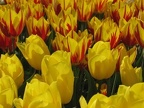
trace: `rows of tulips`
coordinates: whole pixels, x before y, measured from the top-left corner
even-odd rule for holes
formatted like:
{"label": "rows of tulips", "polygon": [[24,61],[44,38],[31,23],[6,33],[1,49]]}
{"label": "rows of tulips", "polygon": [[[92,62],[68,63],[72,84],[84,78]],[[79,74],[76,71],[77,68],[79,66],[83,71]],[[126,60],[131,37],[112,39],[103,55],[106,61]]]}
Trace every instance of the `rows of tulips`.
{"label": "rows of tulips", "polygon": [[0,108],[80,108],[138,108],[142,108],[144,105],[144,85],[143,81],[144,75],[144,59],[143,55],[144,39],[144,0],[2,0],[0,7],[0,87]]}

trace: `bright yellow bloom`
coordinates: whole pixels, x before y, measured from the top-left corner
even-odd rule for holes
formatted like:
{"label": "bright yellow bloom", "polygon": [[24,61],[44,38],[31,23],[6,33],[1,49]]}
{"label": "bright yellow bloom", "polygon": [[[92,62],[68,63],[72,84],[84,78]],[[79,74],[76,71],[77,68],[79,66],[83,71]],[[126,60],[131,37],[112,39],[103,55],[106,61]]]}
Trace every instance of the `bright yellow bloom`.
{"label": "bright yellow bloom", "polygon": [[119,28],[115,22],[113,22],[113,20],[111,18],[107,18],[103,20],[100,26],[98,26],[98,27],[94,32],[94,39],[96,42],[101,40],[102,41],[106,42],[110,42],[111,48],[112,48],[116,47],[120,40],[120,32]]}
{"label": "bright yellow bloom", "polygon": [[42,76],[46,83],[50,84],[56,81],[57,83],[58,90],[59,90],[63,105],[64,104],[69,103],[71,99],[73,94],[74,81],[74,77],[73,72],[71,66],[70,57],[70,53],[62,51],[57,51],[52,54],[53,55],[48,55],[44,56],[43,60],[42,61],[41,68],[42,66]]}
{"label": "bright yellow bloom", "polygon": [[110,77],[111,77],[115,70],[118,57],[118,50],[116,49],[111,50],[110,47],[110,43],[108,42],[98,41],[97,44],[96,42],[92,48],[89,48],[88,53],[88,65],[90,73],[94,78],[99,80],[106,79]]}
{"label": "bright yellow bloom", "polygon": [[39,81],[38,79],[34,79],[29,83],[27,83],[24,94],[23,100],[20,98],[16,98],[14,101],[14,106],[17,108],[61,108],[61,101],[59,92],[56,85],[56,82],[51,83],[53,84],[48,85],[47,83]]}
{"label": "bright yellow bloom", "polygon": [[138,108],[142,107],[140,108],[144,107],[144,94],[143,93],[144,83],[137,83],[135,84],[131,87],[123,85],[120,85],[118,89],[118,93],[116,94],[120,95],[124,95],[125,99],[126,97],[127,103],[129,107],[126,108]]}
{"label": "bright yellow bloom", "polygon": [[119,70],[121,64],[123,59],[125,56],[129,56],[131,65],[133,63],[134,63],[137,53],[137,49],[136,46],[133,46],[130,50],[129,48],[128,52],[124,44],[122,43],[120,44],[115,48],[118,49],[119,54],[119,58],[117,64],[117,70]]}
{"label": "bright yellow bloom", "polygon": [[24,80],[24,72],[22,64],[18,57],[14,54],[15,55],[11,55],[5,54],[6,55],[1,55],[0,64],[0,71],[2,75],[8,75],[12,77],[15,82],[18,88],[19,87],[22,85],[22,84]]}
{"label": "bright yellow bloom", "polygon": [[43,39],[39,36],[37,35],[30,35],[27,39],[26,37],[26,42],[20,43],[18,41],[17,45],[20,50],[25,58],[32,67],[38,70],[42,69],[41,68],[41,62],[44,56],[50,54],[49,50]]}
{"label": "bright yellow bloom", "polygon": [[141,67],[137,68],[138,67],[133,68],[132,63],[131,65],[130,58],[127,56],[125,56],[122,61],[122,62],[120,66],[120,73],[122,84],[129,86],[131,86],[136,83],[141,82],[142,82],[142,68]]}
{"label": "bright yellow bloom", "polygon": [[6,75],[6,76],[1,77],[0,80],[0,107],[3,108],[12,108],[14,98],[17,98],[17,88],[15,83],[11,77]]}
{"label": "bright yellow bloom", "polygon": [[26,24],[29,35],[33,34],[37,34],[38,35],[44,40],[46,40],[50,32],[50,28],[49,23],[44,17],[42,17],[38,19],[36,19],[36,18],[31,16],[31,18],[30,16],[26,22]]}
{"label": "bright yellow bloom", "polygon": [[1,12],[2,12],[0,15],[0,27],[4,35],[10,37],[16,37],[20,35],[25,25],[25,17],[24,12],[25,11],[21,10],[17,13],[14,9],[11,8],[13,7],[9,7],[8,9],[8,7],[5,9],[0,11]]}
{"label": "bright yellow bloom", "polygon": [[77,0],[77,5],[78,19],[80,21],[88,21],[91,17],[94,11],[94,0]]}
{"label": "bright yellow bloom", "polygon": [[80,63],[84,58],[87,50],[90,46],[92,42],[92,35],[87,33],[89,32],[86,30],[82,32],[79,31],[77,34],[75,31],[70,31],[65,37],[62,35],[58,33],[56,33],[56,37],[53,42],[53,46],[55,49],[56,50],[63,50],[71,53],[71,59],[72,63]]}

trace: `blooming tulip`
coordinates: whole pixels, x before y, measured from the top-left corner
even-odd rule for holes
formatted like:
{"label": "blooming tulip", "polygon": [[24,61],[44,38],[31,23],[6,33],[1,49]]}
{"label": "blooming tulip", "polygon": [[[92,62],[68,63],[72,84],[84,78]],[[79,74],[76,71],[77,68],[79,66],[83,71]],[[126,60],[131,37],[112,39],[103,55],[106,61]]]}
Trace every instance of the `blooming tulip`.
{"label": "blooming tulip", "polygon": [[71,66],[70,57],[70,53],[62,51],[58,51],[54,52],[51,56],[49,55],[44,56],[44,58],[43,58],[41,66],[42,66],[42,77],[44,78],[45,82],[47,82],[49,84],[53,83],[55,81],[57,82],[57,86],[60,93],[61,99],[62,99],[62,103],[65,104],[69,102],[70,102],[71,99],[73,94],[74,78],[73,72]]}
{"label": "blooming tulip", "polygon": [[91,17],[94,11],[94,0],[77,0],[77,6],[78,16],[78,20],[81,21],[88,21]]}
{"label": "blooming tulip", "polygon": [[113,20],[118,24],[119,24],[119,20],[123,18],[127,21],[134,15],[134,10],[133,12],[134,8],[135,7],[131,6],[123,1],[120,0],[120,1],[113,3],[110,7],[110,11],[107,12],[110,12],[110,15]]}
{"label": "blooming tulip", "polygon": [[133,68],[132,63],[131,65],[130,60],[128,56],[125,56],[122,61],[121,65],[120,66],[120,72],[121,80],[124,85],[131,86],[136,83],[141,82],[142,82],[142,68],[141,67],[137,68]]}
{"label": "blooming tulip", "polygon": [[22,43],[19,43],[18,41],[17,45],[20,50],[25,58],[32,67],[38,70],[42,69],[41,68],[41,62],[44,56],[50,54],[50,53],[47,46],[41,37],[37,35],[30,35],[27,39],[26,37],[26,42]]}
{"label": "blooming tulip", "polygon": [[26,24],[28,31],[29,35],[33,34],[37,34],[38,35],[44,40],[46,40],[48,36],[48,35],[50,32],[49,22],[44,19],[46,18],[42,17],[39,19],[38,20],[33,17],[29,17],[27,21],[26,20]]}
{"label": "blooming tulip", "polygon": [[128,108],[135,108],[144,107],[144,94],[143,93],[144,83],[138,83],[134,84],[131,88],[130,86],[120,85],[118,89],[118,93],[116,94],[120,95],[124,95],[125,99],[126,98],[128,106],[130,107]]}
{"label": "blooming tulip", "polygon": [[104,20],[103,21],[99,27],[98,25],[98,27],[94,32],[94,39],[96,42],[100,40],[104,41],[105,42],[110,42],[111,48],[112,48],[116,47],[120,40],[120,31],[116,23],[111,20],[113,19],[109,18],[107,18]]}
{"label": "blooming tulip", "polygon": [[10,37],[16,37],[20,35],[25,25],[25,16],[23,11],[21,9],[17,14],[15,10],[11,8],[8,8],[4,10],[4,13],[3,11],[1,15],[0,13],[0,27],[4,35]]}
{"label": "blooming tulip", "polygon": [[49,21],[51,25],[56,32],[58,32],[63,35],[67,35],[71,30],[75,30],[76,32],[77,28],[77,12],[73,9],[71,7],[66,10],[62,10],[58,15],[56,15],[54,10],[52,6],[49,6],[48,10],[47,8],[46,11],[48,18],[49,16]]}
{"label": "blooming tulip", "polygon": [[56,33],[56,37],[53,42],[53,47],[57,50],[63,50],[71,53],[71,59],[72,63],[76,64],[81,62],[84,58],[87,50],[90,46],[92,42],[92,35],[87,33],[89,32],[86,30],[82,32],[79,31],[77,34],[75,31],[70,31],[65,37],[62,35],[58,33]]}
{"label": "blooming tulip", "polygon": [[124,44],[122,43],[120,44],[115,48],[118,49],[119,54],[119,58],[117,64],[117,70],[119,70],[121,64],[123,59],[125,56],[129,56],[130,60],[130,63],[133,64],[135,60],[137,54],[137,50],[136,46],[133,46],[130,50],[129,48],[128,52]]}
{"label": "blooming tulip", "polygon": [[118,50],[115,49],[111,50],[110,49],[110,43],[108,42],[98,41],[97,44],[96,42],[92,48],[89,48],[88,53],[88,66],[90,73],[94,78],[99,80],[106,79],[110,77],[111,77],[114,72],[116,67],[116,63],[118,58]]}
{"label": "blooming tulip", "polygon": [[0,79],[0,107],[3,108],[12,108],[14,98],[17,98],[17,88],[15,83],[11,77],[6,75],[7,76],[2,76]]}
{"label": "blooming tulip", "polygon": [[2,74],[11,76],[15,82],[18,88],[19,87],[22,85],[22,84],[24,80],[24,72],[22,64],[18,57],[14,54],[15,55],[10,55],[10,56],[7,54],[3,55],[1,55],[0,64],[0,72],[2,72]]}
{"label": "blooming tulip", "polygon": [[54,82],[50,85],[47,84],[47,83],[39,81],[38,79],[32,79],[30,83],[27,83],[24,94],[23,99],[23,100],[20,98],[16,98],[14,101],[14,106],[17,108],[21,108],[19,107],[24,108],[61,108],[61,102],[60,95],[57,88],[56,83],[57,82]]}
{"label": "blooming tulip", "polygon": [[121,36],[122,42],[129,46],[132,46],[137,44],[138,43],[136,38],[137,38],[135,34],[135,29],[138,23],[138,20],[137,19],[133,17],[133,19],[132,17],[129,21],[125,21],[123,18],[120,22],[120,26]]}

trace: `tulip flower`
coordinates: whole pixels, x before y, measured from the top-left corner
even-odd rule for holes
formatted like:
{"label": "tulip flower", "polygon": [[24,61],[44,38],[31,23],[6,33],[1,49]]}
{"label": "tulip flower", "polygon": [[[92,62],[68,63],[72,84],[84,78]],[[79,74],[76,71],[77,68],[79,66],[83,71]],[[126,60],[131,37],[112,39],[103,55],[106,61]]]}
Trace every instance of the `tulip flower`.
{"label": "tulip flower", "polygon": [[136,83],[141,82],[142,82],[142,68],[141,67],[137,68],[138,67],[133,68],[133,67],[128,56],[125,56],[122,61],[121,65],[120,66],[120,73],[122,84],[129,86],[131,86]]}
{"label": "tulip flower", "polygon": [[16,48],[16,44],[17,40],[16,38],[12,43],[12,39],[11,38],[4,35],[0,29],[0,49],[4,50],[2,51],[6,53],[7,52],[11,52],[13,51],[11,50]]}
{"label": "tulip flower", "polygon": [[111,77],[115,70],[117,61],[118,59],[118,50],[116,49],[110,50],[110,44],[109,42],[97,41],[99,42],[95,43],[93,47],[88,49],[88,66],[90,73],[92,76],[93,77],[98,80],[106,79],[110,77]]}
{"label": "tulip flower", "polygon": [[42,69],[41,68],[41,62],[43,58],[45,55],[49,55],[50,54],[49,50],[47,46],[41,37],[37,35],[30,35],[27,39],[26,37],[26,42],[20,43],[18,41],[17,45],[20,50],[25,58],[32,67],[38,70]]}
{"label": "tulip flower", "polygon": [[136,9],[132,6],[131,6],[123,1],[120,0],[120,1],[113,3],[110,7],[110,11],[107,12],[110,12],[110,15],[113,20],[118,24],[119,24],[119,20],[123,18],[127,21],[130,19],[132,19],[130,18],[134,15],[134,11],[132,10]]}
{"label": "tulip flower", "polygon": [[1,55],[0,62],[0,71],[2,74],[11,76],[15,82],[18,88],[19,87],[22,85],[22,84],[24,80],[24,72],[22,64],[18,57],[14,54],[15,55],[11,55],[5,54],[6,55]]}
{"label": "tulip flower", "polygon": [[136,46],[134,46],[130,49],[128,51],[123,43],[120,44],[115,48],[118,49],[119,54],[119,58],[117,64],[117,70],[119,70],[121,64],[124,57],[127,56],[130,58],[130,63],[133,64],[135,60],[137,54],[137,50]]}
{"label": "tulip flower", "polygon": [[98,13],[104,13],[106,11],[108,3],[112,3],[113,0],[96,0],[94,1],[95,5],[95,12]]}
{"label": "tulip flower", "polygon": [[51,4],[53,0],[41,0],[41,3],[47,8],[49,4]]}
{"label": "tulip flower", "polygon": [[123,43],[129,46],[132,46],[137,44],[138,43],[136,38],[137,38],[135,34],[135,29],[138,23],[138,20],[137,19],[133,17],[134,18],[131,18],[128,22],[123,19],[120,21],[120,25],[121,37]]}
{"label": "tulip flower", "polygon": [[0,107],[3,108],[12,108],[14,98],[17,98],[17,88],[15,83],[11,77],[6,75],[4,77],[3,75],[0,79]]}
{"label": "tulip flower", "polygon": [[27,14],[28,18],[31,16],[36,18],[34,19],[38,19],[37,20],[41,18],[41,17],[45,15],[44,14],[43,5],[41,3],[37,4],[33,4],[30,2],[28,2],[28,16]]}
{"label": "tulip flower", "polygon": [[98,19],[98,18],[94,16],[95,17],[91,17],[93,18],[89,21],[88,22],[88,28],[90,32],[90,33],[94,35],[94,32],[97,31],[98,27],[99,29],[99,25],[100,27],[102,22]]}
{"label": "tulip flower", "polygon": [[2,14],[0,14],[0,26],[1,30],[5,36],[10,37],[14,37],[14,38],[19,36],[21,33],[25,25],[25,16],[23,11],[21,9],[17,14],[16,11],[14,9],[10,8],[6,8]]}
{"label": "tulip flower", "polygon": [[134,84],[134,85],[130,87],[130,86],[121,85],[119,86],[117,94],[120,95],[124,95],[125,99],[126,98],[128,106],[130,107],[128,108],[133,108],[144,107],[144,96],[143,91],[144,83],[138,83]]}
{"label": "tulip flower", "polygon": [[62,10],[58,15],[56,15],[53,7],[51,6],[50,5],[48,9],[46,9],[47,16],[49,17],[49,21],[51,25],[55,31],[61,33],[63,35],[67,35],[67,32],[68,34],[71,30],[75,30],[76,32],[77,28],[77,12],[73,9],[71,7],[66,10]]}
{"label": "tulip flower", "polygon": [[104,19],[100,26],[98,26],[98,27],[94,32],[94,39],[96,42],[101,40],[102,41],[106,42],[110,42],[111,48],[112,48],[116,47],[120,40],[120,31],[116,23],[111,20],[113,19],[109,18],[105,18],[107,19]]}
{"label": "tulip flower", "polygon": [[91,17],[94,11],[94,0],[77,0],[77,8],[78,16],[78,20],[84,22],[84,21],[88,21]]}
{"label": "tulip flower", "polygon": [[87,50],[90,46],[92,42],[92,35],[87,33],[89,32],[86,29],[85,31],[77,33],[74,31],[70,31],[65,37],[62,35],[58,33],[56,33],[56,37],[53,42],[53,46],[55,50],[63,50],[71,53],[71,60],[73,64],[76,64],[81,62],[85,57],[86,52]]}
{"label": "tulip flower", "polygon": [[48,36],[48,35],[50,32],[49,22],[43,17],[41,17],[41,18],[37,20],[36,18],[31,16],[31,18],[30,16],[26,22],[26,24],[29,35],[33,34],[36,35],[36,34],[40,36],[43,40],[46,40]]}
{"label": "tulip flower", "polygon": [[41,68],[42,66],[42,76],[46,83],[50,84],[56,81],[57,82],[57,86],[60,93],[61,99],[63,104],[69,103],[72,97],[73,93],[74,81],[74,77],[73,72],[71,66],[70,57],[70,53],[62,51],[57,51],[52,54],[53,55],[48,55],[44,56],[43,60],[42,61]]}
{"label": "tulip flower", "polygon": [[59,92],[56,85],[56,82],[54,82],[50,85],[47,84],[47,83],[39,81],[38,79],[32,79],[30,83],[27,83],[24,94],[23,99],[19,98],[14,99],[14,106],[17,108],[21,108],[19,107],[24,108],[61,108],[61,101]]}
{"label": "tulip flower", "polygon": [[144,47],[144,38],[142,34],[144,33],[144,22],[139,20],[138,24],[136,26],[135,31],[135,35],[140,46],[143,47]]}

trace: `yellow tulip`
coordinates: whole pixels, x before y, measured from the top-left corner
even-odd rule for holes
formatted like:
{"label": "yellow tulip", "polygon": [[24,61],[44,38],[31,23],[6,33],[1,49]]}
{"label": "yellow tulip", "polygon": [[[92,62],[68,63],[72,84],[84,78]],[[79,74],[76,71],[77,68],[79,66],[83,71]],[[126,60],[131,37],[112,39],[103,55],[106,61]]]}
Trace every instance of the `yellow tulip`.
{"label": "yellow tulip", "polygon": [[131,6],[123,1],[120,0],[116,2],[109,6],[110,7],[110,11],[107,11],[110,13],[110,17],[118,24],[119,24],[119,20],[123,18],[127,21],[134,15],[134,11],[132,10],[134,10],[134,6]]}
{"label": "yellow tulip", "polygon": [[114,21],[110,18],[105,18],[107,19],[104,19],[100,25],[101,26],[97,26],[99,27],[94,31],[94,39],[96,42],[101,40],[102,41],[106,42],[110,42],[111,48],[112,48],[116,47],[120,40],[120,32],[119,28],[115,22],[112,22]]}
{"label": "yellow tulip", "polygon": [[65,37],[62,35],[58,33],[56,33],[56,37],[53,42],[53,46],[55,50],[63,50],[71,53],[71,60],[73,64],[75,64],[79,63],[84,59],[87,49],[91,46],[92,40],[92,35],[88,33],[88,31],[86,30],[82,32],[79,31],[77,34],[75,31],[70,31]]}
{"label": "yellow tulip", "polygon": [[142,82],[142,68],[141,67],[137,68],[138,67],[134,68],[133,69],[132,63],[131,65],[130,58],[127,56],[125,56],[122,61],[121,65],[120,66],[120,73],[122,84],[129,86],[131,86],[136,83],[141,82]]}
{"label": "yellow tulip", "polygon": [[62,51],[58,51],[54,52],[51,56],[49,55],[44,56],[44,58],[43,58],[41,66],[42,70],[42,76],[46,83],[50,84],[55,81],[57,82],[57,86],[60,93],[61,99],[62,99],[62,103],[65,104],[69,102],[70,102],[71,99],[73,94],[74,78],[73,72],[71,66],[70,57],[70,53]]}
{"label": "yellow tulip", "polygon": [[62,10],[58,15],[56,15],[53,7],[52,6],[48,6],[48,9],[46,9],[46,12],[49,19],[49,21],[51,25],[56,32],[58,32],[63,35],[67,35],[71,30],[75,30],[76,32],[77,28],[77,12],[73,9],[70,7],[66,10]]}
{"label": "yellow tulip", "polygon": [[18,37],[21,33],[25,25],[25,15],[23,10],[19,10],[18,14],[16,11],[16,9],[15,11],[12,7],[8,7],[5,9],[1,11],[3,11],[1,15],[0,13],[0,26],[1,30],[5,36],[12,37]]}
{"label": "yellow tulip", "polygon": [[129,56],[131,65],[133,63],[134,63],[137,53],[137,49],[136,46],[133,46],[130,50],[129,48],[128,52],[124,44],[122,43],[120,44],[115,48],[118,49],[119,54],[119,58],[117,64],[117,70],[119,70],[121,64],[123,59],[125,56]]}
{"label": "yellow tulip", "polygon": [[44,40],[46,40],[50,32],[50,28],[49,23],[44,17],[42,17],[38,19],[36,19],[36,18],[31,16],[31,18],[30,16],[26,22],[26,24],[29,35],[33,34],[37,34],[39,36]]}
{"label": "yellow tulip", "polygon": [[109,42],[97,41],[99,42],[95,43],[93,47],[88,49],[88,66],[90,73],[94,78],[99,80],[106,79],[110,77],[111,77],[115,70],[117,61],[118,59],[118,50],[116,49],[110,50],[110,44]]}
{"label": "yellow tulip", "polygon": [[0,80],[0,107],[3,108],[12,108],[14,98],[17,98],[17,88],[15,83],[11,77],[6,75],[6,76],[1,77]]}
{"label": "yellow tulip", "polygon": [[[138,42],[137,43],[137,38],[135,34],[135,30],[138,23],[138,22],[137,18],[132,17],[129,21],[127,21],[123,19],[120,20],[120,26],[121,36],[122,42],[129,46],[132,46],[137,44]],[[128,40],[130,41],[127,41]]]}
{"label": "yellow tulip", "polygon": [[144,107],[144,94],[143,93],[144,83],[138,83],[134,84],[131,88],[130,86],[121,85],[119,86],[117,94],[120,95],[124,95],[125,99],[127,100],[127,104],[129,107],[130,108],[135,108]]}
{"label": "yellow tulip", "polygon": [[22,85],[22,84],[24,80],[24,72],[22,64],[18,57],[14,54],[15,55],[11,55],[5,54],[6,55],[1,55],[0,64],[0,71],[2,74],[3,75],[8,75],[12,77],[15,82],[18,88],[19,87]]}
{"label": "yellow tulip", "polygon": [[91,17],[94,11],[94,0],[77,0],[77,6],[78,16],[78,20],[81,21],[88,21]]}
{"label": "yellow tulip", "polygon": [[25,90],[23,99],[19,98],[16,98],[14,101],[14,106],[17,108],[61,108],[61,101],[59,92],[56,85],[56,82],[54,82],[49,85],[47,83],[39,81],[38,79],[32,79],[30,83],[27,83]]}
{"label": "yellow tulip", "polygon": [[37,35],[30,35],[27,39],[26,37],[26,42],[22,43],[19,43],[18,41],[17,45],[20,50],[25,58],[32,67],[38,70],[42,69],[41,68],[41,62],[44,56],[50,54],[50,53],[47,46],[41,37]]}

